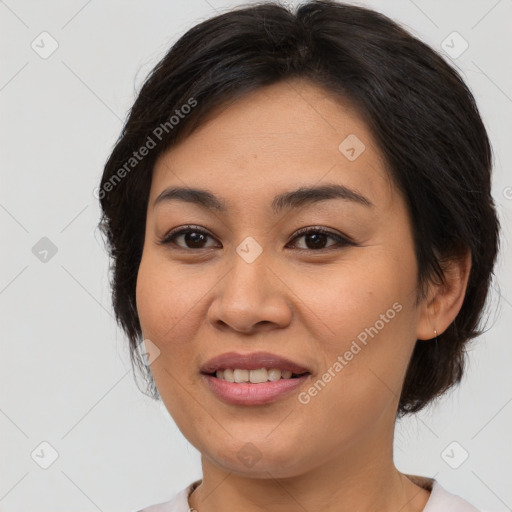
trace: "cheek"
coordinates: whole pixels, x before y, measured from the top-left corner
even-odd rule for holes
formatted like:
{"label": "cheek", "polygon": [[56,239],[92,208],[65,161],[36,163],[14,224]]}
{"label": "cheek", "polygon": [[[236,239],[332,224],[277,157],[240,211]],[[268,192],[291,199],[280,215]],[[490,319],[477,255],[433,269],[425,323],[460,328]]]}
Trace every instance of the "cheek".
{"label": "cheek", "polygon": [[400,256],[385,254],[383,250],[367,251],[365,257],[343,265],[326,274],[303,278],[296,294],[308,298],[309,309],[314,313],[313,320],[318,317],[318,334],[325,333],[321,338],[322,366],[319,377],[321,381],[312,394],[323,394],[326,401],[337,405],[340,410],[357,410],[363,419],[362,409],[366,407],[380,409],[398,394],[415,341],[415,315],[416,271],[415,258],[412,251],[402,251]]}
{"label": "cheek", "polygon": [[137,309],[143,337],[152,341],[158,348],[160,352],[151,365],[151,373],[163,402],[178,425],[187,425],[187,400],[188,394],[183,390],[197,384],[191,381],[191,374],[184,370],[190,367],[193,345],[190,341],[194,335],[187,329],[186,319],[193,311],[189,302],[195,298],[187,300],[187,294],[181,291],[179,277],[176,272],[171,271],[170,265],[145,251],[140,264],[137,279],[136,295]]}
{"label": "cheek", "polygon": [[[361,256],[338,263],[330,267],[319,268],[288,277],[293,283],[293,291],[307,307],[304,312],[309,311],[309,317],[316,327],[318,338],[322,340],[323,348],[330,352],[342,350],[345,344],[365,332],[377,323],[377,330],[386,338],[385,333],[402,328],[404,316],[410,318],[413,313],[412,307],[415,296],[416,278],[414,261],[406,257],[397,258],[384,253],[382,249],[369,250],[361,251]],[[393,308],[394,303],[400,304]]]}
{"label": "cheek", "polygon": [[139,318],[144,336],[150,339],[152,338],[160,344],[179,331],[178,327],[193,303],[199,299],[200,295],[194,293],[194,286],[184,287],[184,283],[180,281],[178,273],[167,263],[155,257],[150,252],[145,252],[142,258],[137,277],[136,299]]}
{"label": "cheek", "polygon": [[205,295],[215,284],[214,275],[210,280],[204,271],[188,272],[178,268],[161,255],[148,251],[143,254],[137,277],[136,297],[138,314],[143,336],[153,342],[160,351],[159,357],[151,364],[151,371],[160,393],[165,393],[166,388],[181,389],[178,383],[172,377],[188,385],[197,385],[195,372],[190,369],[198,367],[200,354],[197,347],[198,331],[205,318],[204,299]]}
{"label": "cheek", "polygon": [[[136,300],[137,310],[144,338],[154,339],[160,338],[156,334],[163,328],[164,320],[168,313],[162,303],[165,298],[161,284],[165,278],[151,260],[151,257],[144,253],[138,270],[136,292]],[[165,312],[165,316],[161,315]]]}

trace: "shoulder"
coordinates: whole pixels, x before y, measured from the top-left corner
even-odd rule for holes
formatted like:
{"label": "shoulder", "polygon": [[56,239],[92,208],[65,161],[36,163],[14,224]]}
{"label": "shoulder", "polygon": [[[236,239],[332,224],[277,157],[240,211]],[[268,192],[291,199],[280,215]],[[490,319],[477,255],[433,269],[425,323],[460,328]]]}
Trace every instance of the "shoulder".
{"label": "shoulder", "polygon": [[150,505],[144,508],[133,512],[189,512],[188,496],[192,491],[201,481],[195,481],[188,486],[177,493],[174,498],[168,501],[156,504]]}
{"label": "shoulder", "polygon": [[481,511],[459,496],[451,493],[443,487],[435,480],[433,480],[430,498],[429,499],[423,511],[424,512],[481,512]]}

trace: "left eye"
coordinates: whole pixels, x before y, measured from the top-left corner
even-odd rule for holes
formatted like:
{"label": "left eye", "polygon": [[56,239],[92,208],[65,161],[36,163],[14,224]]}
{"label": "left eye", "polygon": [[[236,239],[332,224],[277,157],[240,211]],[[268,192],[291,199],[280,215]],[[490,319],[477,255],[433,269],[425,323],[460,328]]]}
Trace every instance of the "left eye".
{"label": "left eye", "polygon": [[293,240],[297,240],[301,238],[305,238],[306,248],[301,248],[298,250],[305,250],[310,249],[319,251],[318,250],[326,249],[325,244],[326,239],[330,238],[338,242],[327,247],[330,248],[334,245],[341,246],[355,245],[349,239],[341,235],[319,227],[317,228],[303,228],[297,232]]}
{"label": "left eye", "polygon": [[[313,228],[303,228],[298,231],[292,239],[292,242],[304,237],[306,247],[298,248],[300,250],[308,250],[318,251],[328,249],[334,246],[342,247],[356,244],[343,235],[330,231],[320,227]],[[209,233],[197,227],[191,226],[187,226],[171,232],[162,239],[158,243],[162,245],[174,245],[182,249],[201,249],[210,248],[213,246],[204,246],[205,241],[209,238],[213,238]],[[326,246],[326,240],[330,238],[337,243]],[[182,236],[185,246],[176,243],[176,240]]]}

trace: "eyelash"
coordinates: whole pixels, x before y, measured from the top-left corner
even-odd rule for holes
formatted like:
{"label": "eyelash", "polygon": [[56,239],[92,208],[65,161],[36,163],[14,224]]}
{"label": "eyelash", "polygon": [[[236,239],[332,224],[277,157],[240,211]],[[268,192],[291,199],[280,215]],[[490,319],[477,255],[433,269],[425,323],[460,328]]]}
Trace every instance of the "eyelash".
{"label": "eyelash", "polygon": [[[355,246],[356,244],[346,237],[320,227],[306,227],[298,230],[292,240],[292,242],[304,236],[312,233],[325,235],[337,241],[337,244],[332,245],[325,248],[317,249],[296,249],[300,251],[317,252],[323,252],[347,246]],[[214,239],[214,237],[204,230],[196,226],[188,225],[170,232],[163,238],[157,242],[160,245],[174,245],[183,250],[198,251],[204,249],[209,249],[212,247],[200,248],[193,248],[183,247],[176,244],[175,241],[178,237],[192,232],[202,234]]]}

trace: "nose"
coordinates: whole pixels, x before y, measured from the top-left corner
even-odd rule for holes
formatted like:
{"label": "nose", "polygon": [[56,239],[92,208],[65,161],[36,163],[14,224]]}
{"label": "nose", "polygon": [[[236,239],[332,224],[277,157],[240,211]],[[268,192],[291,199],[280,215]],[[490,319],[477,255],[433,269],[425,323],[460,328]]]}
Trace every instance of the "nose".
{"label": "nose", "polygon": [[235,252],[233,259],[232,268],[219,282],[215,288],[216,293],[207,313],[208,320],[216,329],[225,330],[231,329],[235,331],[247,334],[283,328],[290,324],[292,316],[291,302],[289,298],[289,289],[276,271],[267,265],[267,261],[262,255],[249,264]]}

